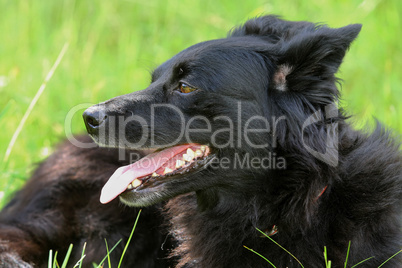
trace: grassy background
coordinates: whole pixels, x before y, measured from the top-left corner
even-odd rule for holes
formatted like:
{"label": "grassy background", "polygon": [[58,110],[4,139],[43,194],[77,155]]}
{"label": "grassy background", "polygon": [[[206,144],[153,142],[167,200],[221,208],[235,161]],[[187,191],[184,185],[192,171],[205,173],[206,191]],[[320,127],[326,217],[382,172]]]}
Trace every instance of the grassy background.
{"label": "grassy background", "polygon": [[[306,20],[326,23],[333,27],[339,27],[352,23],[363,23],[363,30],[347,56],[339,74],[345,81],[343,88],[343,104],[356,118],[357,122],[366,122],[374,116],[397,131],[402,132],[400,103],[402,99],[402,44],[400,37],[402,22],[402,0],[306,0],[302,1],[286,0],[221,1],[209,0],[124,0],[109,1],[95,0],[89,1],[59,0],[45,1],[23,0],[0,0],[0,125],[3,130],[0,134],[0,207],[10,193],[21,186],[37,163],[51,153],[53,145],[65,137],[65,118],[71,108],[81,103],[96,103],[118,95],[145,88],[150,80],[148,71],[184,48],[203,40],[224,37],[233,26],[243,22],[248,18],[267,13],[280,15],[289,20]],[[65,42],[69,42],[69,49],[27,121],[7,161],[3,160],[9,142],[30,102],[39,88]],[[79,112],[73,118],[72,127],[74,132],[84,132],[84,126]]]}

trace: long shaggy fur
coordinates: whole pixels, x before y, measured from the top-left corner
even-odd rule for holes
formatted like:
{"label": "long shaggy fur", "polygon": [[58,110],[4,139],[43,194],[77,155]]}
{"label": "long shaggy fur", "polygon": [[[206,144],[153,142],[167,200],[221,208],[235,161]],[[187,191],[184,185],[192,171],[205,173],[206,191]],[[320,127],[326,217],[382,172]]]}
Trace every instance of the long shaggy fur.
{"label": "long shaggy fur", "polygon": [[[92,263],[99,263],[107,254],[105,240],[108,244],[110,250],[121,238],[121,242],[110,255],[112,267],[117,267],[124,247],[127,242],[139,209],[126,207],[116,201],[106,205],[99,204],[100,189],[115,170],[128,161],[119,161],[118,150],[95,147],[90,149],[79,148],[68,142],[60,146],[56,152],[40,165],[27,183],[13,198],[0,213],[0,267],[9,268],[16,268],[47,267],[50,249],[58,253],[58,264],[62,263],[70,243],[74,245],[69,261],[68,266],[72,267],[80,259],[84,244],[86,243],[85,257],[82,263],[83,267],[92,267]],[[143,209],[128,252],[123,260],[123,267],[167,267],[166,257],[170,246],[166,236],[166,232],[161,229],[162,219],[158,206]],[[92,142],[88,136],[77,137],[79,142],[88,144]],[[109,267],[106,261],[103,267]],[[128,153],[125,159],[129,159]]]}
{"label": "long shaggy fur", "polygon": [[[272,238],[298,258],[307,267],[324,267],[324,245],[328,250],[328,259],[332,261],[332,267],[342,267],[346,259],[348,244],[351,240],[349,263],[354,264],[372,256],[375,258],[359,266],[364,267],[377,267],[401,248],[400,204],[401,182],[401,159],[398,147],[386,131],[379,127],[370,135],[347,132],[343,133],[342,158],[338,167],[332,171],[314,159],[306,159],[306,154],[302,148],[299,154],[295,148],[285,156],[291,163],[286,171],[277,172],[270,186],[262,188],[266,180],[262,176],[257,184],[260,188],[250,185],[249,193],[240,191],[235,194],[237,198],[233,198],[222,200],[210,210],[200,211],[199,202],[209,202],[209,194],[189,194],[175,198],[167,204],[168,213],[171,217],[172,232],[181,243],[176,249],[176,254],[181,256],[180,268],[191,264],[195,267],[266,267],[268,263],[242,247],[246,246],[262,254],[278,267],[301,267],[292,257],[259,233],[256,228],[264,231],[276,225],[279,231]],[[384,267],[399,267],[401,259],[396,257]],[[316,198],[322,190],[326,182],[329,186],[320,198]]]}
{"label": "long shaggy fur", "polygon": [[[175,253],[182,258],[178,267],[268,267],[265,261],[243,247],[247,246],[260,253],[279,267],[300,267],[292,257],[266,238],[262,238],[256,228],[269,231],[275,225],[279,231],[271,237],[298,258],[307,267],[324,267],[324,245],[328,250],[328,259],[332,261],[332,267],[342,267],[346,259],[349,240],[351,244],[348,263],[353,264],[370,257],[375,257],[359,267],[376,267],[401,248],[401,219],[402,167],[400,144],[391,133],[378,124],[373,134],[352,130],[346,120],[348,116],[340,109],[335,117],[321,120],[301,133],[302,124],[310,114],[318,110],[324,111],[324,106],[337,101],[339,92],[336,86],[337,78],[334,76],[350,43],[356,36],[360,26],[356,25],[334,30],[323,26],[305,22],[287,22],[271,16],[248,21],[245,25],[233,30],[227,38],[251,36],[279,45],[268,55],[261,53],[275,62],[274,72],[281,71],[280,66],[286,65],[293,69],[285,77],[285,92],[276,89],[275,80],[271,81],[266,108],[270,115],[285,115],[288,120],[279,124],[276,134],[278,143],[274,151],[286,159],[287,167],[283,170],[272,170],[263,174],[253,173],[253,180],[233,176],[233,180],[237,180],[241,187],[229,189],[209,188],[177,197],[168,203],[167,211],[171,218],[172,231],[180,243]],[[303,141],[317,150],[325,152],[328,136],[328,129],[337,124],[338,129],[338,164],[333,167],[319,160],[306,150]],[[386,267],[400,267],[402,258],[398,257],[387,263]],[[255,51],[260,45],[250,38],[246,50]],[[212,172],[206,175],[218,178],[225,175]],[[246,147],[250,153],[262,154]],[[243,65],[253,65],[248,61],[243,61]]]}

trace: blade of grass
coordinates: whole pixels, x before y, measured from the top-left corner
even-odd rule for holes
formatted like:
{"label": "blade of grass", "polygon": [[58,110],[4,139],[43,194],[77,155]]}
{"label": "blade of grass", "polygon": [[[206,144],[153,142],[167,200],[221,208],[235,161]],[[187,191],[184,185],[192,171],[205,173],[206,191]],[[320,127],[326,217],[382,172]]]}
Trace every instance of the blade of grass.
{"label": "blade of grass", "polygon": [[58,252],[56,251],[54,255],[53,264],[52,268],[53,267],[54,268],[59,267],[57,260],[57,258]]}
{"label": "blade of grass", "polygon": [[66,254],[63,262],[61,268],[66,268],[73,248],[73,244],[70,244],[70,245]]}
{"label": "blade of grass", "polygon": [[73,267],[74,268],[81,267],[83,259],[84,259],[86,255],[82,255],[81,257]]}
{"label": "blade of grass", "polygon": [[247,246],[243,245],[243,247],[250,251],[259,256],[269,263],[270,264],[275,268],[276,268],[276,266],[266,258],[262,255],[252,249],[248,248]]}
{"label": "blade of grass", "polygon": [[349,256],[350,249],[351,243],[351,241],[349,241],[347,252],[346,259],[344,264],[344,268],[347,268],[347,263]]}
{"label": "blade of grass", "polygon": [[51,250],[49,250],[48,266],[48,268],[52,268],[53,253],[53,251]]}
{"label": "blade of grass", "polygon": [[142,210],[141,208],[138,213],[137,217],[132,230],[128,240],[126,244],[121,257],[119,263],[118,268],[122,267],[121,266],[122,261],[129,244],[130,244],[131,239],[133,235],[138,221]]}
{"label": "blade of grass", "polygon": [[323,255],[324,253],[325,267],[327,268],[331,268],[331,262],[332,261],[328,260],[327,255],[327,249],[325,245],[324,247],[324,251]]}
{"label": "blade of grass", "polygon": [[[81,260],[82,260],[84,259],[85,255],[85,251],[87,243],[85,242],[83,246],[83,248],[81,256]],[[79,268],[82,268],[82,261],[81,261],[79,265]]]}
{"label": "blade of grass", "polygon": [[31,113],[41,95],[46,87],[47,84],[50,80],[65,54],[68,48],[69,43],[65,43],[56,60],[52,67],[49,71],[45,79],[32,100],[30,104],[13,135],[7,148],[5,155],[3,159],[3,163],[7,162],[16,141],[21,131],[24,126],[27,119]]}
{"label": "blade of grass", "polygon": [[103,264],[107,257],[108,258],[110,254],[110,253],[114,252],[113,251],[118,245],[122,240],[121,238],[112,248],[109,253],[108,251],[107,254],[103,259],[98,265],[99,266],[94,265],[94,267],[102,267]]}
{"label": "blade of grass", "polygon": [[396,253],[389,258],[379,266],[377,267],[379,268],[383,266],[385,264],[390,260],[396,256],[400,253],[402,252],[402,249]]}
{"label": "blade of grass", "polygon": [[371,259],[375,257],[373,256],[368,258],[364,260],[363,260],[356,264],[351,267],[352,268],[353,268]]}
{"label": "blade of grass", "polygon": [[304,268],[304,267],[300,261],[292,254],[278,243],[270,237],[264,232],[257,228],[256,228],[258,231],[266,237],[268,238],[274,243],[286,252],[291,256],[299,263],[302,268]]}
{"label": "blade of grass", "polygon": [[111,267],[110,253],[109,250],[107,241],[105,238],[105,243],[107,252],[108,262],[109,267]]}

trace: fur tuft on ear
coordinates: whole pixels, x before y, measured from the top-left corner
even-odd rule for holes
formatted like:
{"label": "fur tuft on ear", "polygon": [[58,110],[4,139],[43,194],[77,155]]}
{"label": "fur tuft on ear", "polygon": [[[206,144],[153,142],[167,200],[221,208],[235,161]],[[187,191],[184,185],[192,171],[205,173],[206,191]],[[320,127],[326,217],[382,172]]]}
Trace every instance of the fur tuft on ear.
{"label": "fur tuft on ear", "polygon": [[268,15],[248,20],[245,24],[236,28],[229,32],[228,37],[255,36],[268,39],[272,43],[278,42],[280,40],[286,40],[292,37],[300,32],[301,30],[313,32],[316,27],[314,23],[306,22],[302,21],[298,22],[281,20],[279,16],[272,15]]}

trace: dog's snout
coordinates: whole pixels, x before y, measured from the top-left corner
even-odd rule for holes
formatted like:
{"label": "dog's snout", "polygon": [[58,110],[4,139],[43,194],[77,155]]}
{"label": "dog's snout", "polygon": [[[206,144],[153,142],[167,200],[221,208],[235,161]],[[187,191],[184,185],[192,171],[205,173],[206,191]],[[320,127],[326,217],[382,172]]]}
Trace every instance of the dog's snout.
{"label": "dog's snout", "polygon": [[89,134],[97,134],[100,126],[106,122],[107,116],[105,112],[101,108],[97,106],[94,106],[89,108],[83,113],[83,117],[87,130]]}

